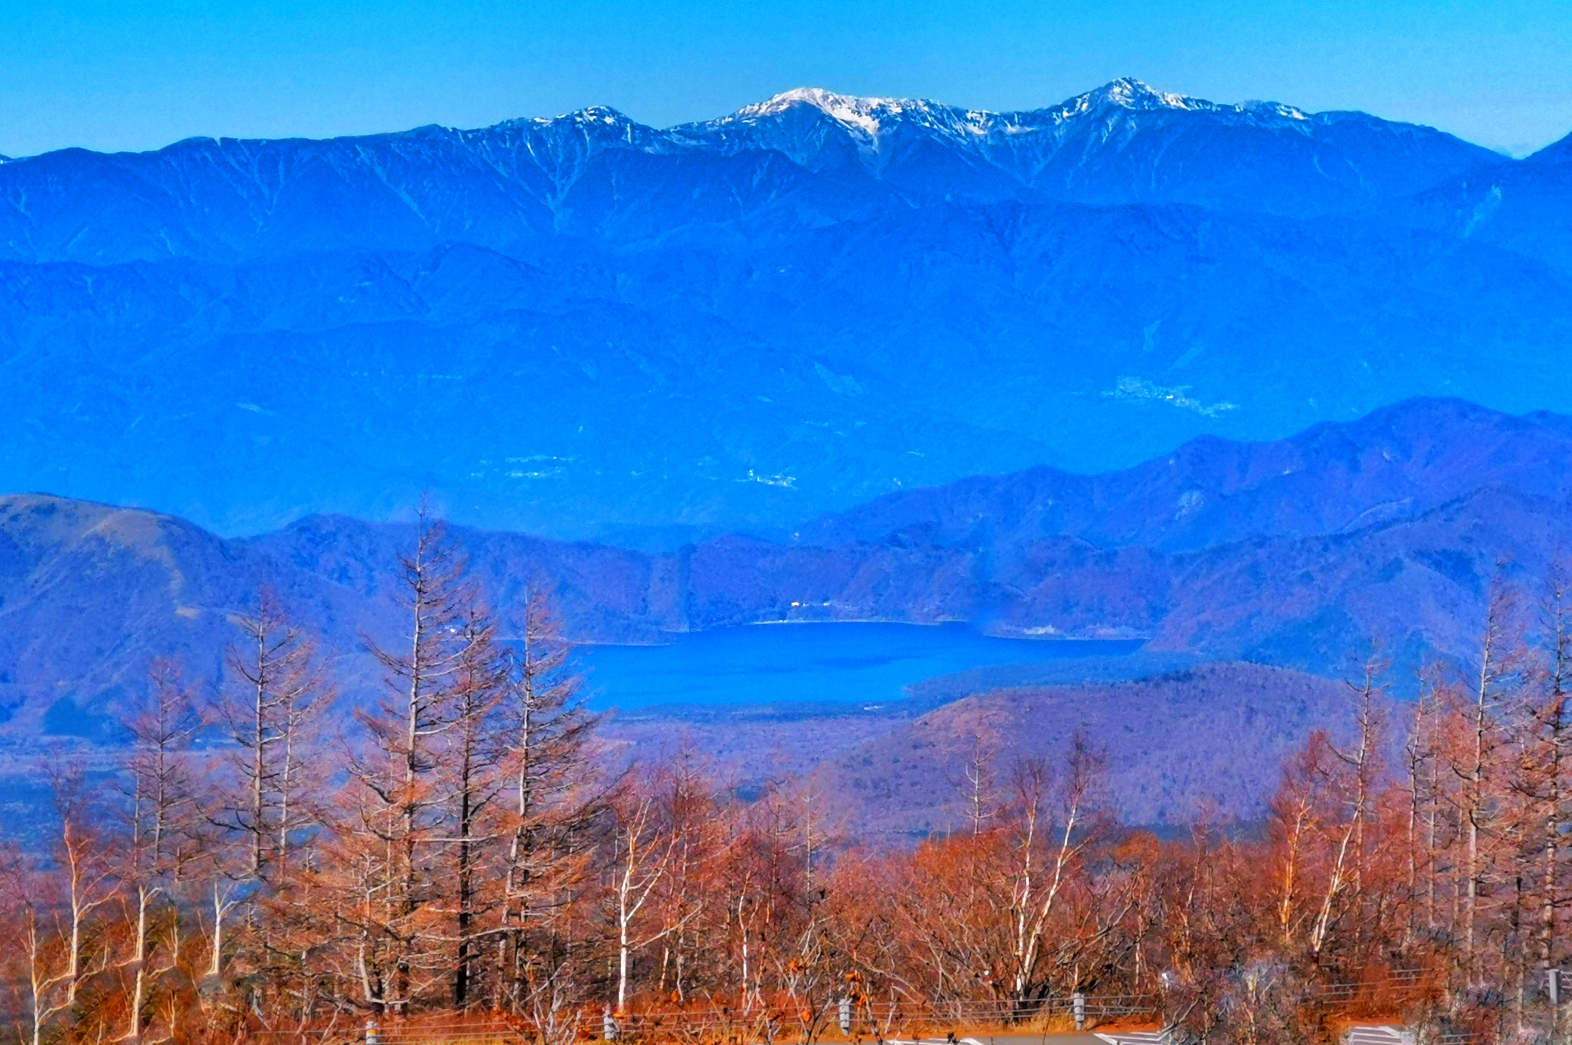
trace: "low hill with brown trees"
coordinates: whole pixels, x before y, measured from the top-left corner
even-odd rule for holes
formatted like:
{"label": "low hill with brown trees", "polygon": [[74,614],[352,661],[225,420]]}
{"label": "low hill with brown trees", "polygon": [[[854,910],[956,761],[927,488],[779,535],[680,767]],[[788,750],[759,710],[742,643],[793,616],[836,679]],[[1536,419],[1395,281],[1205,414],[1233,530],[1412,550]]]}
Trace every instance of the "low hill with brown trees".
{"label": "low hill with brown trees", "polygon": [[907,845],[926,836],[968,829],[978,804],[991,804],[1008,785],[998,768],[1027,758],[1060,758],[1079,734],[1107,757],[1102,796],[1127,824],[1179,828],[1202,816],[1254,825],[1265,820],[1269,798],[1279,781],[1283,759],[1315,731],[1345,720],[1352,693],[1345,683],[1264,665],[1222,662],[1121,681],[981,690],[931,709],[914,700],[871,708],[844,705],[654,708],[610,715],[600,731],[618,763],[654,763],[683,754],[700,758],[719,777],[751,791],[796,777],[812,779],[841,835],[877,845]]}
{"label": "low hill with brown trees", "polygon": [[1267,800],[1280,779],[1282,760],[1318,729],[1345,720],[1350,696],[1347,685],[1291,671],[1251,664],[1217,663],[1180,673],[1126,682],[991,691],[948,704],[840,753],[814,775],[814,783],[843,806],[860,833],[914,837],[969,829],[978,809],[990,808],[1009,785],[998,767],[1033,758],[1062,759],[1078,735],[1096,748],[1106,763],[1101,779],[1104,796],[1129,824],[1182,826],[1203,818],[1257,822],[1265,817]]}

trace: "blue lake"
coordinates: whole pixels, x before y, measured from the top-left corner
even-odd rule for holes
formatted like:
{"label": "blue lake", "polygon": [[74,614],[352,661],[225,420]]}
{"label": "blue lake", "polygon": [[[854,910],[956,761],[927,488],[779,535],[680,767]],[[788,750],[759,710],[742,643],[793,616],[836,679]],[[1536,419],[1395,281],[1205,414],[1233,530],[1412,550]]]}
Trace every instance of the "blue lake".
{"label": "blue lake", "polygon": [[748,625],[677,636],[670,644],[651,646],[597,646],[580,649],[593,706],[633,708],[664,704],[802,703],[824,701],[882,703],[903,698],[903,687],[925,679],[979,667],[1128,654],[1140,647],[1139,641],[1026,640],[990,637],[965,624],[921,625],[849,622]]}

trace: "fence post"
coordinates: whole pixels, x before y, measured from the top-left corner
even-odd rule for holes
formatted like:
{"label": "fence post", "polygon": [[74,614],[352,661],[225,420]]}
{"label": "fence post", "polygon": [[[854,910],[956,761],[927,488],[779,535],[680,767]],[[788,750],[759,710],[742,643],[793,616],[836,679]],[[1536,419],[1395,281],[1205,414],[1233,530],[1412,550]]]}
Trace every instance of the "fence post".
{"label": "fence post", "polygon": [[1545,968],[1547,999],[1549,1003],[1549,1037],[1552,1042],[1556,1041],[1559,1021],[1560,990],[1561,984],[1561,970],[1554,968]]}
{"label": "fence post", "polygon": [[1085,1005],[1086,999],[1084,993],[1077,991],[1072,994],[1072,1012],[1075,1031],[1081,1031],[1085,1030]]}
{"label": "fence post", "polygon": [[618,1025],[609,1005],[605,1007],[603,1014],[603,1038],[607,1041],[616,1041],[618,1037]]}
{"label": "fence post", "polygon": [[378,1045],[379,1039],[379,1030],[377,1021],[374,1019],[367,1019],[365,1026],[365,1035],[366,1045]]}
{"label": "fence post", "polygon": [[849,995],[841,997],[839,1004],[839,1024],[842,1034],[850,1034],[852,1027],[852,1001]]}

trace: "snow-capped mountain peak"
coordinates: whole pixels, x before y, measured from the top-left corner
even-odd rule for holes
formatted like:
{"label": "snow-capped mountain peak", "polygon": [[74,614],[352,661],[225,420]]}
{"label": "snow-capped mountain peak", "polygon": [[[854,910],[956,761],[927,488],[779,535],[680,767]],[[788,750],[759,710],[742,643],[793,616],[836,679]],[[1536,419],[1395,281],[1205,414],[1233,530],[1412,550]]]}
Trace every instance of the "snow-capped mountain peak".
{"label": "snow-capped mountain peak", "polygon": [[477,139],[499,133],[533,133],[558,131],[570,129],[603,137],[610,131],[614,136],[635,137],[655,133],[614,108],[602,105],[593,105],[553,117],[523,117],[506,120],[488,127],[471,130],[453,130],[464,139]]}
{"label": "snow-capped mountain peak", "polygon": [[556,121],[569,121],[582,125],[586,124],[610,126],[622,126],[631,125],[635,122],[615,108],[603,105],[592,105],[558,117]]}
{"label": "snow-capped mountain peak", "polygon": [[877,168],[902,128],[920,128],[922,133],[965,144],[986,133],[996,115],[984,112],[972,112],[930,101],[889,97],[863,97],[841,94],[820,88],[804,87],[788,91],[715,120],[673,128],[667,133],[683,144],[727,150],[760,146],[784,153],[800,164],[817,169],[850,145],[870,168]]}
{"label": "snow-capped mountain peak", "polygon": [[815,87],[800,87],[777,95],[763,102],[747,106],[730,116],[712,123],[752,123],[780,115],[800,107],[812,107],[832,119],[855,135],[868,139],[876,138],[884,128],[884,124],[893,119],[915,117],[923,123],[951,123],[955,110],[931,101],[886,97],[865,97],[842,94]]}
{"label": "snow-capped mountain peak", "polygon": [[1260,118],[1276,117],[1296,121],[1305,121],[1309,118],[1304,112],[1292,106],[1270,101],[1247,101],[1235,104],[1223,104],[1175,93],[1160,91],[1135,78],[1123,77],[1068,101],[1059,110],[1064,119],[1113,108],[1134,112],[1175,111],[1226,114],[1248,114]]}
{"label": "snow-capped mountain peak", "polygon": [[1133,77],[1123,77],[1056,105],[1032,110],[998,112],[952,106],[928,100],[893,97],[859,97],[815,87],[798,87],[716,119],[653,132],[658,141],[648,147],[735,153],[750,150],[776,151],[812,172],[859,162],[880,180],[922,154],[914,169],[932,170],[932,156],[944,155],[960,169],[982,174],[983,189],[949,186],[948,197],[977,191],[986,195],[1015,191],[1014,186],[1036,187],[1051,166],[1072,180],[1097,154],[1100,143],[1146,135],[1152,141],[1181,127],[1189,128],[1196,143],[1207,139],[1209,127],[1251,127],[1310,138],[1328,120],[1276,102],[1251,101],[1223,104],[1154,88]]}
{"label": "snow-capped mountain peak", "polygon": [[842,118],[851,118],[879,109],[899,105],[902,100],[888,97],[868,97],[843,94],[816,87],[799,87],[778,94],[762,102],[744,107],[739,113],[763,115],[782,111],[796,105],[810,105],[829,114],[837,114]]}
{"label": "snow-capped mountain peak", "polygon": [[765,116],[784,111],[798,105],[812,106],[843,125],[871,137],[879,134],[880,118],[900,109],[900,100],[884,98],[869,98],[840,94],[819,88],[803,87],[780,94],[756,106],[747,107],[738,114]]}
{"label": "snow-capped mountain peak", "polygon": [[1087,109],[1103,103],[1127,109],[1140,110],[1172,109],[1177,110],[1207,110],[1215,107],[1211,103],[1172,93],[1158,91],[1136,78],[1122,77],[1082,96],[1077,101],[1085,100]]}
{"label": "snow-capped mountain peak", "polygon": [[1125,76],[1054,107],[1026,112],[1005,113],[961,108],[927,100],[887,97],[859,97],[812,87],[800,87],[743,108],[729,116],[681,129],[704,134],[776,122],[796,111],[811,109],[829,118],[845,130],[867,154],[879,150],[879,142],[898,124],[914,124],[963,143],[998,133],[1009,137],[1037,130],[1052,130],[1096,114],[1159,112],[1253,116],[1258,119],[1308,120],[1303,111],[1279,103],[1254,101],[1237,104],[1221,104],[1176,93],[1160,91],[1135,78]]}

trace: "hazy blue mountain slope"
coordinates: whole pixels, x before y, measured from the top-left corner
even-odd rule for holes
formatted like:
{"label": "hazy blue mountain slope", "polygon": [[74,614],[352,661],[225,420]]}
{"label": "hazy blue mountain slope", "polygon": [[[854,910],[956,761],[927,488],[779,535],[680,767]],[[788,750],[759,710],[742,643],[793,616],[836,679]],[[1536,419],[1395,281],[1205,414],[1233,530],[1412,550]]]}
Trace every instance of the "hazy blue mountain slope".
{"label": "hazy blue mountain slope", "polygon": [[221,530],[259,530],[310,507],[377,516],[434,488],[458,517],[562,535],[609,537],[650,525],[698,535],[747,525],[773,533],[792,522],[894,490],[1050,461],[1079,469],[1126,465],[1208,430],[1246,437],[1369,409],[1396,395],[1459,392],[1521,410],[1559,387],[1560,345],[1572,342],[1572,316],[1553,304],[1572,295],[1572,281],[1518,255],[1416,232],[1193,210],[1009,205],[898,210],[887,221],[846,221],[747,251],[685,241],[624,256],[577,249],[535,264],[462,243],[408,254],[330,253],[225,265],[183,259],[102,267],[70,263],[0,266],[0,339],[19,436],[0,455],[9,484],[168,507]]}
{"label": "hazy blue mountain slope", "polygon": [[1370,653],[1376,643],[1398,667],[1400,685],[1411,689],[1417,670],[1436,655],[1460,663],[1470,663],[1478,643],[1489,586],[1499,573],[1522,593],[1521,624],[1536,627],[1535,611],[1553,567],[1567,568],[1566,548],[1572,547],[1572,501],[1542,498],[1496,487],[1482,489],[1411,520],[1377,525],[1353,534],[1246,542],[1181,556],[1174,563],[1172,609],[1156,628],[1153,650],[1213,649],[1234,656],[1333,672]]}
{"label": "hazy blue mountain slope", "polygon": [[315,511],[381,517],[430,488],[455,517],[480,525],[664,547],[744,528],[769,535],[891,491],[1046,464],[1086,473],[1133,465],[1203,433],[1262,440],[1414,395],[1460,395],[1509,411],[1572,408],[1562,377],[1572,337],[1564,148],[1512,162],[1435,131],[1352,113],[1307,114],[1280,104],[1217,105],[1119,81],[1054,107],[1002,114],[799,90],[712,122],[658,131],[603,108],[467,131],[434,128],[329,141],[192,139],[153,153],[104,155],[70,150],[0,164],[0,348],[15,436],[0,448],[0,486],[161,508],[228,534],[265,531]]}
{"label": "hazy blue mountain slope", "polygon": [[[274,273],[221,272],[219,286],[188,273],[173,287],[132,274],[126,295],[82,307],[111,312],[135,348],[106,348],[97,318],[71,311],[98,281],[51,289],[59,311],[19,306],[6,353],[15,434],[0,453],[10,473],[37,489],[91,487],[126,500],[177,505],[200,522],[256,530],[312,504],[379,515],[412,503],[422,489],[436,489],[454,514],[512,519],[521,527],[560,533],[657,523],[715,528],[718,520],[790,518],[822,506],[837,485],[866,496],[890,487],[890,477],[857,474],[847,451],[898,462],[905,481],[939,482],[969,468],[968,451],[988,437],[950,416],[863,411],[860,397],[838,394],[809,361],[704,314],[673,317],[614,302],[560,302],[548,312],[522,308],[480,317],[465,314],[466,279],[445,277],[428,305],[433,279],[406,282],[384,264],[369,285],[345,285],[369,267],[356,261],[342,281],[288,295],[294,316],[262,312],[253,280],[271,284]],[[1021,438],[999,456],[1015,466],[1042,454],[1042,446]],[[929,448],[931,458],[909,456],[913,447]]]}
{"label": "hazy blue mountain slope", "polygon": [[1071,534],[1103,546],[1139,545],[1168,550],[1198,549],[1251,538],[1328,534],[1421,515],[1490,484],[1554,500],[1572,499],[1572,419],[1551,413],[1517,417],[1488,410],[1462,400],[1420,400],[1384,408],[1347,424],[1320,424],[1281,442],[1243,443],[1206,437],[1129,470],[1090,477],[1043,468],[1006,476],[976,476],[948,486],[887,495],[857,509],[826,517],[799,529],[793,539],[807,544],[836,545],[898,533],[926,543],[949,545],[975,540],[979,534],[1007,534],[1017,541]]}
{"label": "hazy blue mountain slope", "polygon": [[[46,727],[104,738],[103,710],[121,707],[125,698],[140,691],[152,656],[179,657],[195,680],[217,676],[224,644],[229,638],[222,616],[204,611],[213,604],[242,606],[240,594],[261,572],[254,558],[189,524],[172,518],[50,498],[10,497],[0,504],[0,601],[0,705],[22,735],[35,736]],[[291,594],[315,618],[317,606],[305,586],[293,586]],[[339,615],[359,616],[358,607]]]}
{"label": "hazy blue mountain slope", "polygon": [[[275,590],[298,620],[319,638],[340,688],[353,700],[362,699],[377,686],[382,670],[366,654],[366,639],[392,643],[398,634],[397,564],[411,537],[411,527],[318,517],[257,541],[222,540],[178,518],[63,499],[25,495],[0,498],[0,718],[8,719],[12,736],[35,737],[40,730],[105,738],[108,721],[143,684],[153,657],[178,657],[192,683],[205,690],[219,679],[225,647],[236,638],[232,618],[252,608],[263,585]],[[465,536],[475,572],[503,615],[505,628],[517,628],[526,591],[545,586],[579,639],[646,640],[679,625],[657,596],[663,590],[647,557],[602,546],[572,545],[507,534]]]}
{"label": "hazy blue mountain slope", "polygon": [[1477,170],[1460,175],[1400,203],[1393,210],[1392,217],[1409,224],[1423,225],[1467,240],[1493,244],[1556,266],[1562,273],[1572,273],[1572,134],[1520,161]]}
{"label": "hazy blue mountain slope", "polygon": [[[1565,486],[1572,422],[1561,416],[1507,417],[1454,401],[1420,400],[1269,445],[1201,441],[1141,468],[1092,480],[1041,470],[913,492],[828,520],[786,542],[732,534],[661,554],[459,527],[452,533],[509,631],[517,629],[527,591],[549,590],[571,636],[580,641],[649,642],[666,633],[781,620],[970,621],[1000,634],[1052,637],[1140,637],[1158,657],[1252,660],[1337,676],[1379,641],[1406,686],[1420,665],[1436,658],[1465,665],[1472,653],[1489,584],[1498,571],[1523,588],[1526,613],[1549,570],[1572,546],[1572,495]],[[411,526],[318,515],[259,538],[221,539],[176,518],[49,497],[15,496],[0,502],[0,700],[12,718],[11,737],[30,735],[62,716],[88,733],[141,677],[153,656],[180,655],[197,679],[214,678],[233,614],[250,605],[260,584],[275,587],[336,660],[346,693],[359,700],[376,682],[362,637],[396,635],[394,570],[412,538]]]}
{"label": "hazy blue mountain slope", "polygon": [[[1572,332],[1572,318],[1557,306],[1572,284],[1543,265],[1500,250],[1459,244],[1427,233],[1332,220],[1297,222],[1255,215],[1223,216],[1188,208],[966,207],[952,205],[819,230],[811,247],[777,252],[738,293],[737,322],[815,346],[826,365],[877,392],[881,380],[900,385],[899,400],[1049,441],[1059,461],[1081,470],[1094,445],[1103,447],[1094,471],[1113,466],[1115,452],[1151,456],[1201,430],[1254,435],[1265,411],[1298,428],[1327,416],[1356,416],[1404,394],[1469,394],[1497,404],[1550,377]],[[831,259],[827,268],[807,265],[809,256]]]}

